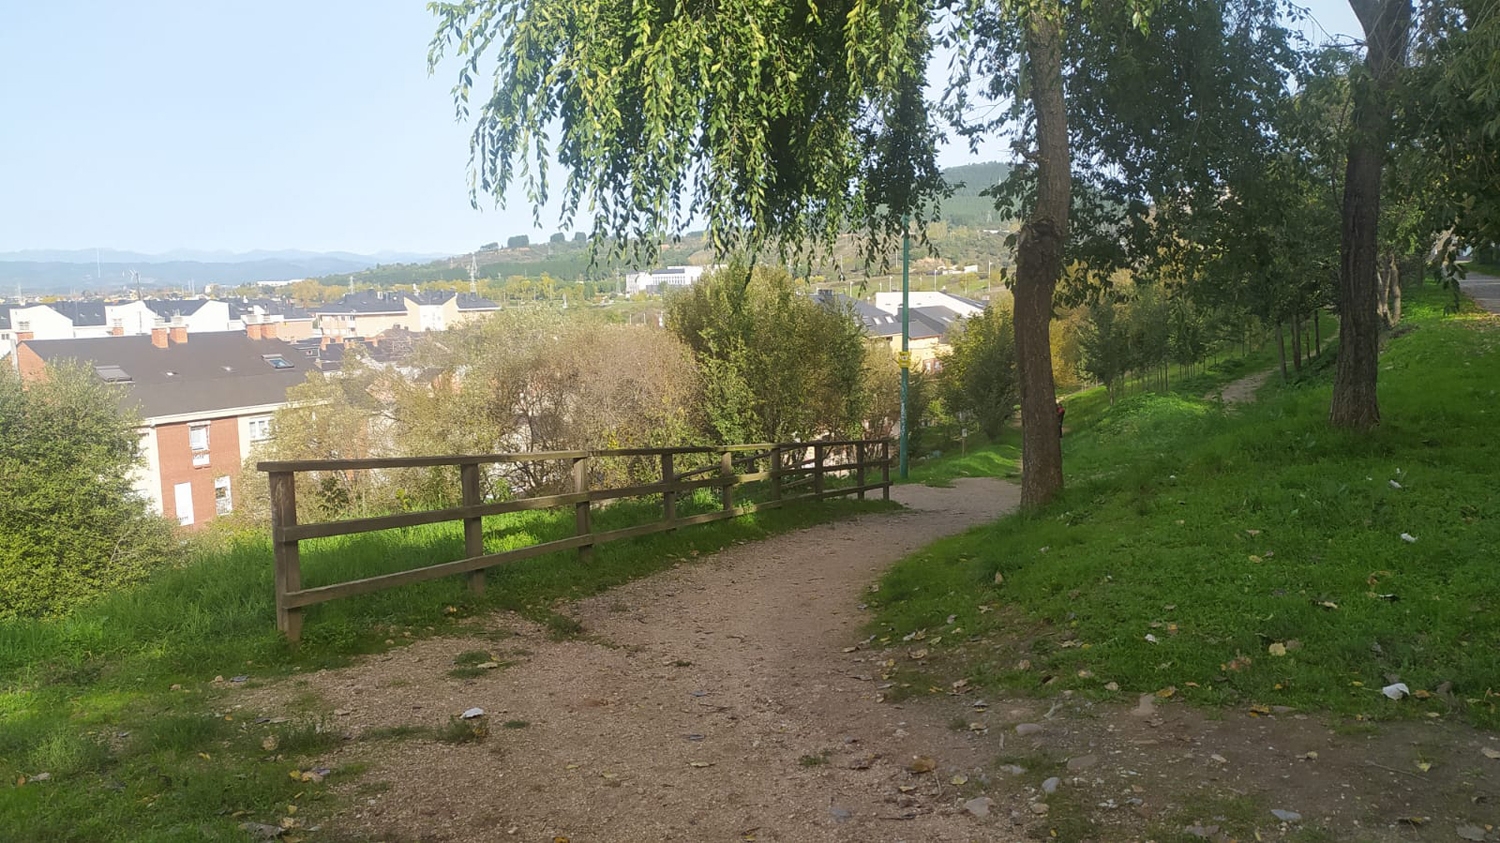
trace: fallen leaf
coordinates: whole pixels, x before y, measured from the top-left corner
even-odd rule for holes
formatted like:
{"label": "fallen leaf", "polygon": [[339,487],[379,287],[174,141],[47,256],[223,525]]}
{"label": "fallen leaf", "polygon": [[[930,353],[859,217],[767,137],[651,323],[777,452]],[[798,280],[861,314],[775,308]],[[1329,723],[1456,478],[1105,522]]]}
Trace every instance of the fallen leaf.
{"label": "fallen leaf", "polygon": [[936,767],[936,763],[933,758],[926,756],[915,756],[908,767],[909,771],[916,774],[928,773],[934,771]]}
{"label": "fallen leaf", "polygon": [[1269,654],[1276,657],[1284,657],[1287,653],[1287,648],[1283,643],[1277,642],[1269,645],[1268,650]]}
{"label": "fallen leaf", "polygon": [[703,761],[690,761],[688,766],[695,768],[705,768],[713,766],[713,762]]}
{"label": "fallen leaf", "polygon": [[261,744],[264,750],[269,751],[275,751],[279,744],[278,738],[273,735],[264,738]]}
{"label": "fallen leaf", "polygon": [[1176,686],[1170,686],[1165,688],[1161,689],[1156,692],[1156,696],[1159,698],[1166,699],[1175,695],[1177,691]]}
{"label": "fallen leaf", "polygon": [[1424,773],[1429,772],[1433,765],[1430,762],[1420,761],[1415,765],[1419,771]]}
{"label": "fallen leaf", "polygon": [[968,782],[967,776],[961,775],[954,775],[950,781],[951,784],[955,786],[962,786]]}

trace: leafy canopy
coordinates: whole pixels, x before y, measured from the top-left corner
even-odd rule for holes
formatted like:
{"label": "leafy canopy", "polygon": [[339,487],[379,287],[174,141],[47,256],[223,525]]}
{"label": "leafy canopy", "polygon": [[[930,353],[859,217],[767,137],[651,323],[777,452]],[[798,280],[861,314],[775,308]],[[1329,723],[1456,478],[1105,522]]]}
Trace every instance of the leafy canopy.
{"label": "leafy canopy", "polygon": [[[800,3],[729,0],[682,2],[675,0],[465,0],[428,4],[440,23],[429,52],[430,70],[451,53],[461,62],[453,91],[459,119],[473,118],[471,200],[488,193],[501,204],[518,181],[538,217],[553,189],[548,170],[551,156],[568,172],[561,192],[564,229],[580,214],[591,221],[595,244],[654,254],[662,239],[678,234],[697,218],[706,219],[711,245],[720,254],[772,245],[784,254],[811,244],[831,245],[851,221],[872,233],[869,255],[903,230],[906,213],[922,226],[941,187],[923,92],[929,50],[929,4],[923,0],[842,0]],[[475,80],[488,71],[493,76],[489,95],[475,92]]]}

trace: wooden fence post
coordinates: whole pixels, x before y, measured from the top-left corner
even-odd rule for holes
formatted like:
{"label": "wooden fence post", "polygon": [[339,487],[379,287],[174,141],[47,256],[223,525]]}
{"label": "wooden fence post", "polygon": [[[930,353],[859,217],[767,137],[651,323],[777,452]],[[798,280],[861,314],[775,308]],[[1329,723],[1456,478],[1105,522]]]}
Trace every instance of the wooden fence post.
{"label": "wooden fence post", "polygon": [[814,443],[814,495],[821,499],[825,487],[824,468],[824,446],[820,443]]}
{"label": "wooden fence post", "polygon": [[[572,480],[574,493],[584,493],[588,491],[588,457],[579,457],[572,460]],[[575,504],[576,535],[585,536],[591,534],[590,502],[586,499]],[[577,548],[580,562],[587,562],[591,560],[593,547],[591,543]]]}
{"label": "wooden fence post", "polygon": [[721,480],[723,484],[721,490],[721,505],[723,510],[727,511],[733,509],[734,503],[734,482],[733,477],[735,473],[732,462],[732,454],[727,450],[721,453],[720,466]]}
{"label": "wooden fence post", "polygon": [[883,454],[882,465],[882,486],[883,500],[889,501],[891,484],[890,475],[890,439],[882,440],[882,450]]}
{"label": "wooden fence post", "polygon": [[782,500],[782,448],[780,444],[774,444],[770,452],[770,462],[771,500],[778,501]]}
{"label": "wooden fence post", "polygon": [[295,526],[297,522],[295,487],[295,474],[291,472],[274,472],[269,475],[272,523],[275,563],[275,587],[277,627],[291,643],[299,642],[302,625],[302,611],[300,607],[287,607],[286,594],[301,590],[299,544],[297,540],[284,540],[282,533],[285,528]]}
{"label": "wooden fence post", "polygon": [[[476,506],[482,503],[480,466],[476,463],[465,463],[460,466],[461,475],[462,498],[464,506]],[[483,524],[482,516],[473,516],[464,518],[464,530],[466,555],[471,558],[484,555]],[[469,572],[466,576],[468,587],[473,594],[483,594],[486,582],[486,573],[483,568]]]}
{"label": "wooden fence post", "polygon": [[[676,519],[676,496],[674,492],[668,490],[663,492],[664,520],[670,523]],[[662,480],[664,484],[673,482],[674,478],[673,461],[673,455],[670,451],[661,455],[662,473]]]}
{"label": "wooden fence post", "polygon": [[856,479],[859,489],[857,496],[859,500],[864,500],[866,496],[864,488],[866,484],[866,471],[865,467],[866,451],[865,444],[862,440],[856,443],[856,460],[857,464],[856,475]]}

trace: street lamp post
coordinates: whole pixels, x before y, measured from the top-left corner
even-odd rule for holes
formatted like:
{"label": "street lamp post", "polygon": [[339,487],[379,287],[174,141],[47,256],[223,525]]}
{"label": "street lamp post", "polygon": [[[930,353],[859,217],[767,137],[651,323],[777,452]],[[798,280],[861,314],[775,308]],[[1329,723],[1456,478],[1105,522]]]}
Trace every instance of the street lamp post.
{"label": "street lamp post", "polygon": [[904,219],[902,265],[902,323],[901,352],[899,358],[901,373],[900,402],[899,477],[904,480],[908,478],[909,414],[908,402],[910,362],[909,339],[909,268],[910,262],[909,217]]}

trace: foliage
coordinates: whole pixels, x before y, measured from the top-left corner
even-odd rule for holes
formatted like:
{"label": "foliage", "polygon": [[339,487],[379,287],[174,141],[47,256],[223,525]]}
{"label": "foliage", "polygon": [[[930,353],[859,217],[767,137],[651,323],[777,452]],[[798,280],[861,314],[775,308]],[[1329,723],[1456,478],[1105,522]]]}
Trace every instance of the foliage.
{"label": "foliage", "polygon": [[526,247],[530,245],[529,235],[522,234],[520,235],[514,235],[508,238],[506,245],[507,249],[516,249]]}
{"label": "foliage", "polygon": [[[921,0],[844,1],[814,6],[734,0],[707,5],[670,2],[556,4],[539,0],[464,0],[430,4],[440,23],[428,57],[434,70],[451,50],[460,63],[453,91],[460,119],[470,117],[470,102],[479,100],[471,146],[474,191],[503,200],[517,180],[538,213],[553,191],[547,173],[553,159],[568,172],[560,194],[564,226],[586,207],[597,244],[653,252],[664,237],[680,232],[698,213],[706,217],[710,243],[719,255],[763,245],[796,250],[812,239],[830,246],[852,220],[887,240],[900,234],[910,213],[921,225],[941,184],[933,159],[934,138],[922,97],[928,51],[929,4]],[[493,77],[493,91],[475,96],[475,79]]]}
{"label": "foliage", "polygon": [[[1500,600],[1486,549],[1500,542],[1500,521],[1486,516],[1497,504],[1491,391],[1500,387],[1500,336],[1491,322],[1441,315],[1445,296],[1430,290],[1408,312],[1417,329],[1392,340],[1382,360],[1382,401],[1396,412],[1372,434],[1331,431],[1327,426],[1328,379],[1285,388],[1228,414],[1190,395],[1136,396],[1098,414],[1069,412],[1070,489],[1037,517],[1008,517],[991,528],[948,539],[900,563],[880,584],[877,630],[882,637],[959,626],[986,646],[940,645],[930,656],[981,688],[1124,698],[1174,687],[1176,697],[1207,706],[1285,705],[1372,718],[1458,716],[1492,729],[1500,725],[1500,711],[1486,689],[1500,686],[1500,622],[1480,608]],[[1392,702],[1378,693],[1389,673],[1432,698]],[[1039,692],[1038,674],[1058,677]],[[1286,656],[1270,653],[1270,644],[1283,644]]]}
{"label": "foliage", "polygon": [[853,314],[805,294],[785,269],[750,268],[737,264],[706,275],[690,288],[674,293],[667,301],[667,327],[691,349],[702,378],[705,435],[723,442],[787,441],[833,434],[840,437],[858,435],[870,398],[865,382],[866,353],[862,327]]}
{"label": "foliage", "polygon": [[991,304],[980,314],[965,318],[951,338],[952,351],[941,358],[942,367],[938,381],[939,393],[945,407],[956,415],[973,417],[985,435],[991,439],[999,437],[1014,414],[1019,392],[1015,355],[1015,338],[1009,306]]}
{"label": "foliage", "polygon": [[[315,373],[288,394],[292,404],[276,413],[276,436],[254,459],[334,459],[462,453],[505,453],[677,445],[696,442],[695,410],[700,401],[697,373],[687,348],[665,331],[602,322],[591,316],[547,310],[513,308],[441,333],[419,335],[402,366],[375,365],[351,347],[341,373]],[[385,512],[454,502],[460,488],[452,468],[382,471],[343,471],[299,476],[299,507],[312,517]],[[485,477],[485,493],[501,498],[556,489],[572,476],[566,466],[555,462],[499,464]],[[644,464],[598,460],[592,464],[593,482],[615,484],[652,470]],[[241,508],[252,518],[264,518],[265,500],[257,494]]]}
{"label": "foliage", "polygon": [[170,525],[149,513],[147,503],[133,489],[132,477],[139,463],[136,417],[120,407],[120,394],[84,366],[50,366],[41,377],[24,384],[10,369],[0,366],[0,617],[58,615],[111,590],[133,583],[167,558],[171,538]]}

